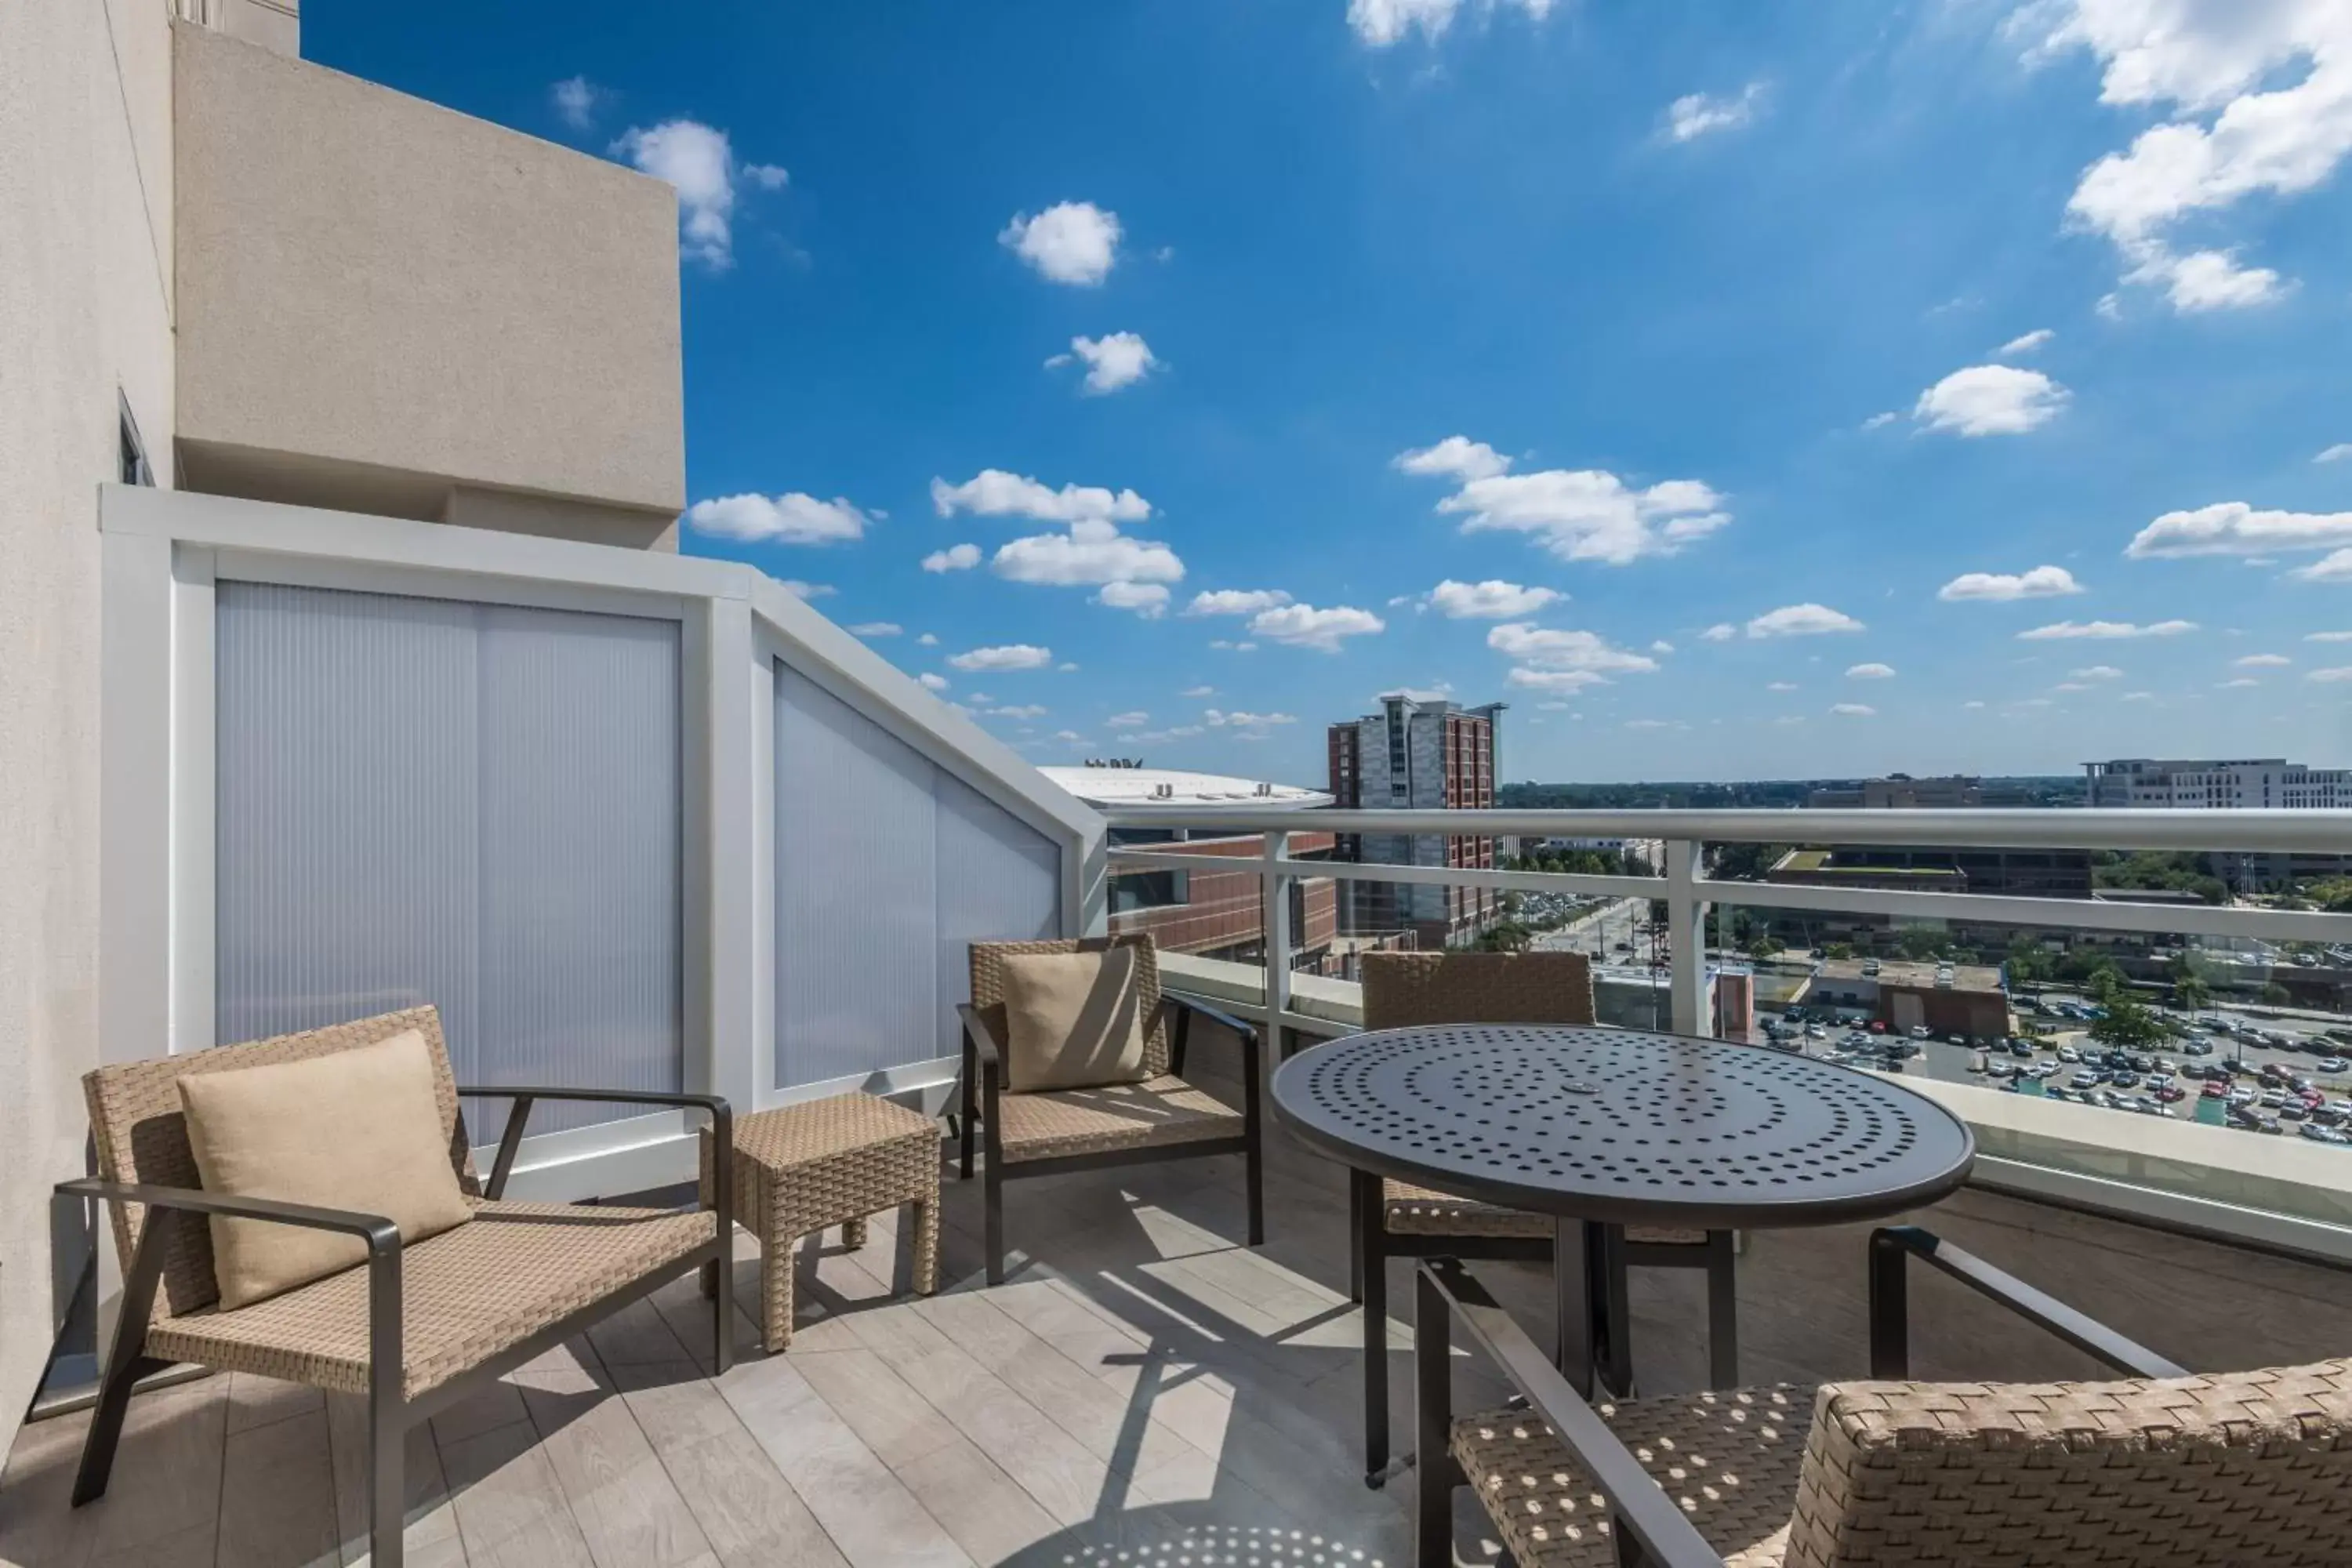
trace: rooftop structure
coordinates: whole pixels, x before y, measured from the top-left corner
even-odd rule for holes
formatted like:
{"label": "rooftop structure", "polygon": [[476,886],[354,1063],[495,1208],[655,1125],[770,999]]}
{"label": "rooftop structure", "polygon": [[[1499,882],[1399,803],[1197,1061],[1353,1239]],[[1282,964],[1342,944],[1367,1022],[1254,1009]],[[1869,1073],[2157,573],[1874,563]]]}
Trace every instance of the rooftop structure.
{"label": "rooftop structure", "polygon": [[1265,781],[1145,766],[1138,763],[1089,763],[1082,766],[1045,765],[1038,772],[1079,799],[1096,806],[1147,805],[1175,809],[1190,807],[1214,808],[1245,805],[1309,809],[1333,805],[1333,796],[1323,792]]}

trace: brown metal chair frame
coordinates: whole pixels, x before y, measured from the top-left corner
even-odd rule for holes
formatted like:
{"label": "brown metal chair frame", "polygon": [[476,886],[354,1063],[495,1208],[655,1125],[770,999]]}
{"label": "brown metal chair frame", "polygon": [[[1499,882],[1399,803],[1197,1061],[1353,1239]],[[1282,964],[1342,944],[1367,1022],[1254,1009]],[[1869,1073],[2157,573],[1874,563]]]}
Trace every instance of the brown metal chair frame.
{"label": "brown metal chair frame", "polygon": [[[960,1127],[960,1179],[972,1179],[976,1149],[983,1154],[984,1218],[987,1281],[992,1287],[1004,1281],[1003,1184],[1011,1180],[1229,1153],[1244,1155],[1248,1246],[1264,1243],[1262,1072],[1260,1037],[1257,1028],[1210,1005],[1164,993],[1146,1032],[1171,1027],[1168,1069],[1171,1076],[1182,1077],[1193,1016],[1202,1016],[1232,1031],[1241,1041],[1244,1131],[1237,1136],[1111,1149],[1008,1163],[1002,1158],[999,1109],[1003,1093],[1003,1044],[984,1014],[968,1002],[957,1005],[963,1035]],[[1113,942],[1150,945],[1149,935],[1107,939]]]}
{"label": "brown metal chair frame", "polygon": [[[556,1321],[457,1376],[411,1398],[404,1394],[402,1241],[397,1226],[383,1216],[268,1199],[232,1196],[187,1188],[87,1178],[58,1184],[58,1194],[202,1215],[225,1215],[357,1236],[367,1247],[369,1351],[368,1432],[368,1513],[372,1562],[379,1568],[399,1568],[404,1559],[405,1433],[435,1414],[482,1391],[507,1373],[688,1271],[698,1269],[713,1310],[715,1374],[723,1375],[732,1364],[732,1298],[720,1283],[731,1276],[732,1243],[732,1114],[727,1100],[715,1095],[534,1087],[458,1087],[458,1097],[506,1099],[513,1102],[482,1197],[493,1203],[502,1197],[531,1107],[541,1100],[681,1108],[709,1115],[716,1155],[711,1208],[721,1217],[711,1241]],[[133,1385],[142,1379],[177,1363],[146,1355],[144,1344],[170,1247],[170,1227],[151,1220],[142,1226],[129,1263],[113,1340],[71,1495],[77,1508],[105,1495]]]}

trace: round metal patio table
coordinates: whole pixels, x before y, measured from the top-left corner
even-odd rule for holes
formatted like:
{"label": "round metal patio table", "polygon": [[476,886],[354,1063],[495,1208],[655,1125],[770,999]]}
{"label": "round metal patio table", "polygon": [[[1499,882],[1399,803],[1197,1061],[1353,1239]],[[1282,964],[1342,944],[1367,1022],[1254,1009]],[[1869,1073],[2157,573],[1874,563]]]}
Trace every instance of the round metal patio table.
{"label": "round metal patio table", "polygon": [[1444,1024],[1365,1033],[1325,1042],[1285,1061],[1271,1080],[1275,1114],[1309,1146],[1352,1168],[1487,1203],[1556,1215],[1555,1279],[1559,1370],[1589,1395],[1596,1358],[1616,1368],[1620,1384],[1630,1368],[1623,1305],[1623,1228],[1627,1224],[1706,1230],[1791,1227],[1885,1217],[1942,1198],[1966,1180],[1976,1152],[1969,1127],[1940,1105],[1882,1076],[1763,1047],[1618,1027]]}

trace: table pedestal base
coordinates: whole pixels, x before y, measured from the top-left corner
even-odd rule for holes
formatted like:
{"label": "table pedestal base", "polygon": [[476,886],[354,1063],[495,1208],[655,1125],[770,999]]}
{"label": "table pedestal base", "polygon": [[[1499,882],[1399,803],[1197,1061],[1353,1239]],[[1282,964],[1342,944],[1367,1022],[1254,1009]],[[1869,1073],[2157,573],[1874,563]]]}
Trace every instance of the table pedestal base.
{"label": "table pedestal base", "polygon": [[1633,1388],[1625,1232],[1622,1226],[1562,1216],[1557,1221],[1554,1249],[1556,1366],[1581,1396],[1593,1397],[1597,1385],[1612,1396],[1628,1397]]}

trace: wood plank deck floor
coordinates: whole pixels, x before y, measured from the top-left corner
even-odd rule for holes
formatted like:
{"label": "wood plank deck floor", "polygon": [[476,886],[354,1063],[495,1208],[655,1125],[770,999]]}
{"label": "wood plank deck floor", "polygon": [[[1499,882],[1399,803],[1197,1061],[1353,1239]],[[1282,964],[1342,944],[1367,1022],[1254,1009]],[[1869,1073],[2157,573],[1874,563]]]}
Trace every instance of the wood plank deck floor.
{"label": "wood plank deck floor", "polygon": [[[1229,1158],[1021,1183],[1008,1190],[1008,1229],[1023,1258],[1007,1286],[983,1287],[978,1184],[947,1180],[940,1294],[907,1298],[894,1224],[878,1220],[863,1252],[844,1252],[835,1235],[800,1252],[801,1328],[788,1353],[761,1357],[750,1312],[738,1311],[740,1363],[725,1379],[708,1378],[708,1316],[690,1279],[628,1310],[411,1436],[408,1559],[419,1568],[798,1564],[907,1568],[1205,1561],[1399,1568],[1407,1562],[1409,1482],[1370,1491],[1360,1479],[1358,1318],[1346,1300],[1345,1192],[1340,1172],[1279,1139],[1269,1158],[1269,1245],[1241,1248],[1241,1162]],[[66,1501],[86,1417],[25,1427],[0,1474],[0,1561],[16,1568],[299,1568],[362,1562],[363,1431],[355,1402],[240,1374],[162,1390],[135,1401],[110,1496],[81,1510]],[[2212,1368],[2290,1363],[2352,1352],[2352,1293],[2342,1272],[1972,1192],[1918,1218],[2188,1364]],[[1741,1262],[1743,1367],[1748,1382],[1809,1382],[1864,1373],[1861,1227],[1752,1236]],[[2084,1359],[1934,1278],[1913,1290],[1922,1374],[2047,1378],[2096,1374]],[[1641,1270],[1634,1279],[1637,1367],[1648,1387],[1695,1387],[1704,1375],[1703,1287],[1696,1275]],[[1483,1269],[1541,1338],[1549,1290],[1533,1270]],[[1391,1327],[1395,1430],[1411,1432],[1405,1323]],[[1500,1384],[1464,1358],[1460,1400],[1494,1398]],[[735,1284],[740,1308],[756,1307],[757,1260],[741,1262]],[[1406,1316],[1412,1298],[1397,1264],[1391,1300]]]}

